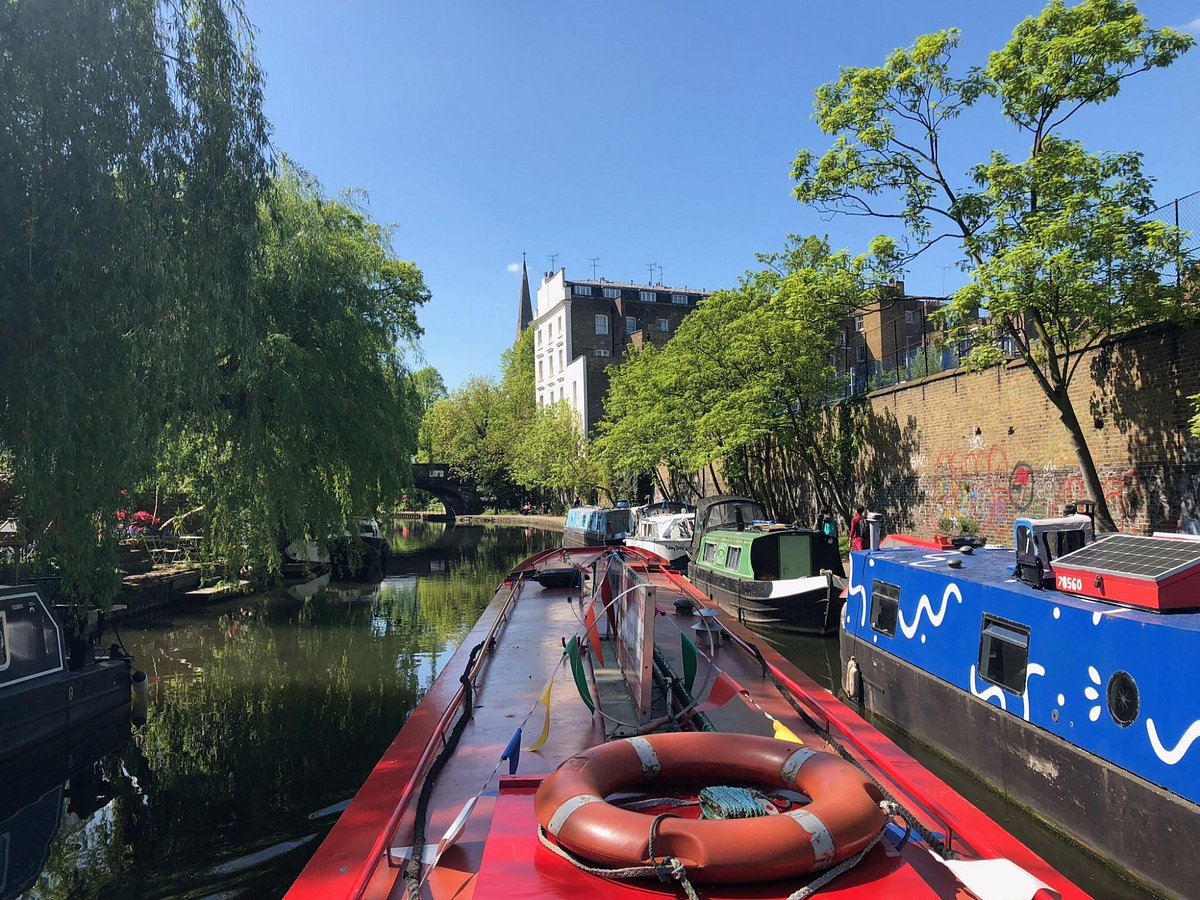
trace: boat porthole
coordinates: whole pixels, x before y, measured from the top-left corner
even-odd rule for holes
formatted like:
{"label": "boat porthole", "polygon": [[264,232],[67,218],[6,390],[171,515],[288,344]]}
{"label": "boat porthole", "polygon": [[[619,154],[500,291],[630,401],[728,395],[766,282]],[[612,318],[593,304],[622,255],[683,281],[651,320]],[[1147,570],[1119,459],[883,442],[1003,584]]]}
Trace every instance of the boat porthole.
{"label": "boat porthole", "polygon": [[1118,671],[1110,678],[1107,688],[1107,701],[1110,714],[1117,724],[1123,727],[1129,726],[1136,720],[1139,710],[1139,699],[1138,690],[1131,676],[1123,671]]}
{"label": "boat porthole", "polygon": [[74,692],[74,685],[70,685],[68,689],[68,702],[73,702]]}
{"label": "boat porthole", "polygon": [[1054,709],[1051,713],[1051,717],[1054,722],[1058,722],[1060,717],[1058,709]]}

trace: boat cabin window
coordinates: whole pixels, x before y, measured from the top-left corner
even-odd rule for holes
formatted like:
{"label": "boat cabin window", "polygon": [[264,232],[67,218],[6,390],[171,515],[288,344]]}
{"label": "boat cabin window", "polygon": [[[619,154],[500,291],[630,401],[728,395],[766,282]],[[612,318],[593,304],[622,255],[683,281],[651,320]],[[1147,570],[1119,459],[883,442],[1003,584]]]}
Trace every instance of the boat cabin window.
{"label": "boat cabin window", "polygon": [[712,562],[715,556],[715,544],[709,543],[704,546],[702,553],[702,562]]}
{"label": "boat cabin window", "polygon": [[734,569],[738,568],[742,551],[742,547],[732,547],[728,549],[725,565],[727,568]]}
{"label": "boat cabin window", "polygon": [[984,615],[982,628],[979,659],[979,671],[982,678],[1015,694],[1023,694],[1026,686],[1026,671],[1028,660],[1029,627]]}
{"label": "boat cabin window", "polygon": [[1027,525],[1022,525],[1017,528],[1016,539],[1016,552],[1019,554],[1025,554],[1032,557],[1035,553],[1032,535],[1032,531]]}
{"label": "boat cabin window", "polygon": [[8,644],[7,637],[7,625],[6,614],[0,611],[0,671],[6,670],[9,666]]}
{"label": "boat cabin window", "polygon": [[872,587],[872,596],[870,620],[871,627],[875,630],[888,636],[894,636],[895,632],[898,612],[899,594],[899,587],[879,580],[874,580]]}

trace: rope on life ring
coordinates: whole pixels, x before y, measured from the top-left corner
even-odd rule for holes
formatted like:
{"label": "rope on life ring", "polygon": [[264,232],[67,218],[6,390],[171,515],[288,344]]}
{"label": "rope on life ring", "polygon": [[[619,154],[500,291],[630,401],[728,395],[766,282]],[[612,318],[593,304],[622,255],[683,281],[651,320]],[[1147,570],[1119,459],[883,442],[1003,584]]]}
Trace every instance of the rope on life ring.
{"label": "rope on life ring", "polygon": [[[880,805],[884,795],[865,775],[836,756],[768,738],[738,734],[674,733],[630,738],[600,745],[563,762],[540,786],[534,800],[540,826],[562,848],[594,863],[621,868],[655,867],[676,859],[688,877],[700,883],[744,883],[779,880],[835,867],[861,854],[877,840],[889,817]],[[741,783],[796,791],[812,798],[812,803],[772,816],[717,820],[666,818],[649,827],[653,817],[606,802],[606,796],[641,785],[669,783]]]}

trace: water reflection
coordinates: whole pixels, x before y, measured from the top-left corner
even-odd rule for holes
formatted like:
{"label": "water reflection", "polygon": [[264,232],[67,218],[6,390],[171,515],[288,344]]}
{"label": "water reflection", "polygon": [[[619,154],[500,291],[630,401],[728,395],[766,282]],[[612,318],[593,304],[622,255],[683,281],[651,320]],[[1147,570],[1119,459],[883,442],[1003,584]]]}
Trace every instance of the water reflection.
{"label": "water reflection", "polygon": [[[388,576],[378,585],[334,584],[310,596],[272,593],[175,613],[122,630],[125,644],[151,679],[149,719],[133,739],[100,763],[105,786],[93,810],[66,805],[76,818],[60,827],[30,897],[272,897],[283,893],[485,607],[498,584],[516,562],[559,541],[556,534],[519,529],[447,528],[444,524],[409,521],[388,528],[393,552]],[[47,808],[63,809],[63,798],[49,798]]]}

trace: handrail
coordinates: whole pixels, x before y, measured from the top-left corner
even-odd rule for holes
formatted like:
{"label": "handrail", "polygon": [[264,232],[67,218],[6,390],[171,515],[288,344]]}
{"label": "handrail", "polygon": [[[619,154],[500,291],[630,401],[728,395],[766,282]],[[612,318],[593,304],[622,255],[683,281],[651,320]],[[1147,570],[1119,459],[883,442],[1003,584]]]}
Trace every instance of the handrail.
{"label": "handrail", "polygon": [[[434,730],[408,781],[401,791],[392,814],[372,846],[353,885],[351,896],[362,897],[370,883],[381,857],[385,857],[390,867],[391,863],[390,846],[417,785],[428,771],[435,746],[433,735],[444,736],[449,721],[461,706],[465,695],[465,688],[461,683],[440,717]],[[520,575],[512,579],[514,584],[498,612],[492,625],[484,639],[485,646],[490,644],[501,626],[506,620],[509,607],[519,592],[523,579]],[[485,661],[485,654],[480,654],[473,672],[468,675],[473,684]]]}

